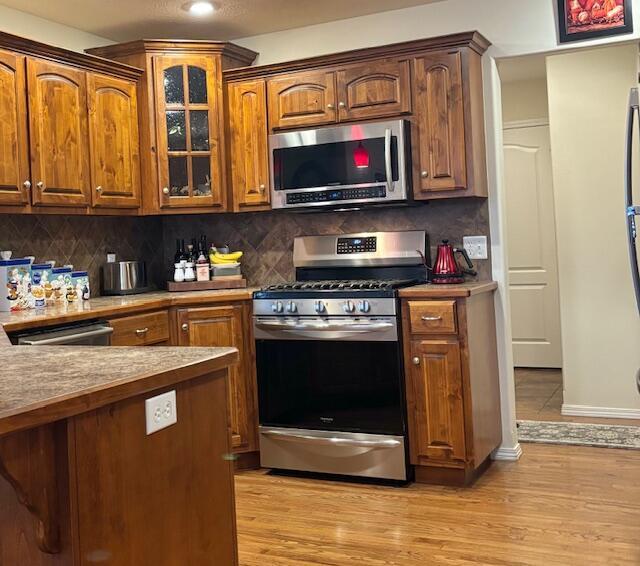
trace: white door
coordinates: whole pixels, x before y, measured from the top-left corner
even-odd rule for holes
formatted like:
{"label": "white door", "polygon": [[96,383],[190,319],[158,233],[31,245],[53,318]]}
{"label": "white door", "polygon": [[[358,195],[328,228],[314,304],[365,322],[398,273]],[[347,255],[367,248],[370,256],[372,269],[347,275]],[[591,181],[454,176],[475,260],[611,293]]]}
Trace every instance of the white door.
{"label": "white door", "polygon": [[513,347],[515,367],[558,368],[562,367],[561,334],[555,220],[549,125],[514,126],[506,125],[504,133],[505,182],[507,197],[507,229],[509,260],[509,281],[512,315]]}

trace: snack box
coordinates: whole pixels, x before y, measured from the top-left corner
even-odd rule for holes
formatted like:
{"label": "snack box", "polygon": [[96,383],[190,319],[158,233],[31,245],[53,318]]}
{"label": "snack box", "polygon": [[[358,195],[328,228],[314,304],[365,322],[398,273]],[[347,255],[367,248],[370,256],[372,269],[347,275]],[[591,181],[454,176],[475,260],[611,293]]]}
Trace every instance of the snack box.
{"label": "snack box", "polygon": [[71,284],[77,293],[77,299],[81,298],[84,300],[88,300],[90,297],[90,286],[88,272],[86,271],[75,271],[71,273]]}
{"label": "snack box", "polygon": [[60,267],[51,269],[51,280],[52,292],[49,300],[56,301],[62,301],[66,300],[67,287],[71,287],[71,275],[73,270],[69,267]]}
{"label": "snack box", "polygon": [[0,260],[0,284],[1,288],[0,301],[0,311],[4,311],[21,310],[30,308],[29,299],[31,282],[30,273],[31,259],[17,258],[16,259]]}

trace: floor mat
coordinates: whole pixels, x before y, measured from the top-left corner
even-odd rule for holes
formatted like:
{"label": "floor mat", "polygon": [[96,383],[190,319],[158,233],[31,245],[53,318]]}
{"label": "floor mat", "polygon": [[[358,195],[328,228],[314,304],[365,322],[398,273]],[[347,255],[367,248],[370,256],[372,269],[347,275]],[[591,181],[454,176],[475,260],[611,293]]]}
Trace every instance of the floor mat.
{"label": "floor mat", "polygon": [[518,437],[521,442],[594,446],[611,448],[640,449],[640,421],[638,426],[612,425],[560,422],[531,421],[523,420],[518,422]]}

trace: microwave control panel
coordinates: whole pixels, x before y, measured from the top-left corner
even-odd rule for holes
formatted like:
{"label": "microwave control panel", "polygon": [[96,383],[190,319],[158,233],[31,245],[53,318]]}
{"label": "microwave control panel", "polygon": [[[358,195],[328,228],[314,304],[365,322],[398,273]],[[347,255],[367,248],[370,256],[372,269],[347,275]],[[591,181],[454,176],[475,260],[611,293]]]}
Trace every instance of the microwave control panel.
{"label": "microwave control panel", "polygon": [[289,205],[338,202],[351,200],[356,201],[365,201],[369,199],[378,199],[386,197],[386,188],[382,186],[375,187],[340,189],[336,189],[317,191],[294,192],[286,194],[286,203]]}
{"label": "microwave control panel", "polygon": [[337,254],[368,253],[376,252],[377,246],[377,238],[373,235],[372,237],[356,238],[352,237],[346,238],[338,238],[337,243]]}

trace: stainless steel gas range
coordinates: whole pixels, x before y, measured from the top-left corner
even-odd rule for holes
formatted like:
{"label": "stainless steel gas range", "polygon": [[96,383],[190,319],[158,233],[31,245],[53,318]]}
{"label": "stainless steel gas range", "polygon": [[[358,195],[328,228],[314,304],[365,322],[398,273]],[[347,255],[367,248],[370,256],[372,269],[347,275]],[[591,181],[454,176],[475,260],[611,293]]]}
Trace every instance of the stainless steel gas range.
{"label": "stainless steel gas range", "polygon": [[424,230],[295,238],[294,247],[295,282],[270,286],[254,293],[254,323],[256,343],[259,399],[261,463],[263,467],[405,481],[409,470],[406,429],[403,361],[397,289],[425,281],[428,246]]}

